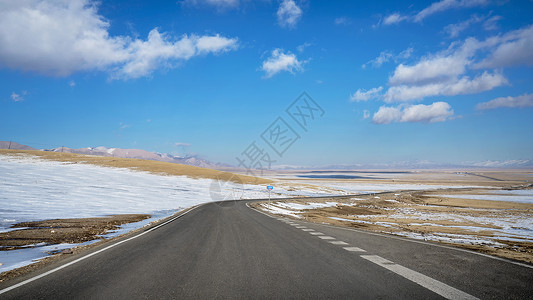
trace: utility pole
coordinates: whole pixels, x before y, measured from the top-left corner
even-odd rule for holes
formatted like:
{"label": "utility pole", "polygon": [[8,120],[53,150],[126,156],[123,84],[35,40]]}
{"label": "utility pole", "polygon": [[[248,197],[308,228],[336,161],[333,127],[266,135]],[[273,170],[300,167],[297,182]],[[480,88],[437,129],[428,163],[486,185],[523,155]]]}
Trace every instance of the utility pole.
{"label": "utility pole", "polygon": [[10,141],[9,144],[8,149],[10,149],[12,141]]}

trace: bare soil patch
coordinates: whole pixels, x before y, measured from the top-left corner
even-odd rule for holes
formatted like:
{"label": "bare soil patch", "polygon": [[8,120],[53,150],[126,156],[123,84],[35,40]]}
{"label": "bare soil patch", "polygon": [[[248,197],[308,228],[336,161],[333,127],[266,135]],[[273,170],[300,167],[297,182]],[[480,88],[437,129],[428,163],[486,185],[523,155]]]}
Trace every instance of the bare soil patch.
{"label": "bare soil patch", "polygon": [[128,214],[126,215],[114,215],[105,217],[95,218],[65,219],[59,219],[19,223],[12,226],[12,228],[20,228],[22,229],[0,233],[0,251],[5,251],[31,247],[38,244],[44,244],[48,245],[55,244],[68,243],[75,244],[103,238],[102,236],[112,230],[118,229],[120,225],[142,221],[152,216],[145,214]]}

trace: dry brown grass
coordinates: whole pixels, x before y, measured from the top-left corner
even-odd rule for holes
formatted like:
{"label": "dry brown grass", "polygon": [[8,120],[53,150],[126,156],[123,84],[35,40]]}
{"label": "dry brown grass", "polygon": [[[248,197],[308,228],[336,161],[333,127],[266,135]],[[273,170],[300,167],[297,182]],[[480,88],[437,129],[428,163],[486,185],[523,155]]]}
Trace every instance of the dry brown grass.
{"label": "dry brown grass", "polygon": [[29,155],[38,157],[42,159],[64,162],[89,164],[106,167],[126,168],[140,171],[144,171],[160,175],[187,176],[193,178],[205,178],[247,184],[269,184],[273,181],[266,179],[257,177],[242,175],[210,169],[180,164],[156,161],[136,159],[95,156],[67,153],[29,150],[14,150],[0,149],[0,154],[11,155]]}
{"label": "dry brown grass", "polygon": [[[419,191],[415,192],[392,192],[380,194],[378,199],[372,195],[358,196],[361,200],[352,201],[350,196],[338,198],[320,199],[292,199],[288,202],[304,204],[311,202],[339,202],[338,206],[304,210],[300,211],[299,216],[308,221],[384,233],[403,235],[407,233],[412,233],[423,236],[444,235],[462,235],[470,238],[474,241],[478,239],[489,240],[500,243],[500,245],[441,242],[489,254],[521,261],[533,264],[533,241],[528,237],[516,235],[514,240],[499,239],[501,227],[490,223],[482,222],[476,222],[472,217],[478,217],[483,219],[506,220],[533,217],[533,204],[498,201],[461,199],[443,197],[434,195],[434,191]],[[460,191],[453,189],[441,190],[437,193],[456,194],[477,194],[489,193],[490,189],[466,189]],[[259,210],[264,202],[257,202],[252,205]],[[439,215],[447,215],[449,218],[435,217]]]}

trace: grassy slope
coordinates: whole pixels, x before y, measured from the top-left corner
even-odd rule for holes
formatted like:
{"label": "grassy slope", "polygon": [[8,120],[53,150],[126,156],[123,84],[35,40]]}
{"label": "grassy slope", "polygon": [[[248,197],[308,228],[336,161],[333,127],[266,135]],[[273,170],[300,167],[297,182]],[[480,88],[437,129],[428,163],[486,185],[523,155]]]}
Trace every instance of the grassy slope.
{"label": "grassy slope", "polygon": [[141,171],[145,171],[161,175],[172,175],[179,176],[183,175],[193,178],[204,178],[221,180],[247,184],[268,184],[272,182],[271,180],[250,176],[241,175],[210,169],[180,164],[156,161],[136,159],[110,157],[94,156],[68,153],[25,150],[14,150],[0,149],[0,154],[17,155],[23,154],[36,156],[42,159],[65,162],[92,164],[93,165],[108,167],[127,168]]}

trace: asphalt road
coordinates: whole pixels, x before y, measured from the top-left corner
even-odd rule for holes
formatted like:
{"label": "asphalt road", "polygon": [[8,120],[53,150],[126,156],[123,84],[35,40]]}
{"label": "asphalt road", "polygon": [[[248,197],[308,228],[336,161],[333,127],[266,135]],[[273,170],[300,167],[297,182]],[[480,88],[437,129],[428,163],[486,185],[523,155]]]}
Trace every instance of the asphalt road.
{"label": "asphalt road", "polygon": [[[65,263],[71,263],[83,256],[77,255],[42,269],[37,272],[0,285],[0,299],[130,299],[149,298],[153,299],[188,298],[245,298],[249,299],[276,298],[425,299],[441,298],[460,299],[476,298],[486,299],[533,298],[533,268],[528,267],[454,248],[428,243],[359,231],[270,217],[247,207],[245,200],[202,205],[172,222],[100,252],[106,245],[90,250],[92,255],[65,267]],[[53,269],[63,265],[62,269],[7,291],[8,287]]]}

